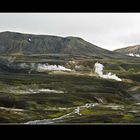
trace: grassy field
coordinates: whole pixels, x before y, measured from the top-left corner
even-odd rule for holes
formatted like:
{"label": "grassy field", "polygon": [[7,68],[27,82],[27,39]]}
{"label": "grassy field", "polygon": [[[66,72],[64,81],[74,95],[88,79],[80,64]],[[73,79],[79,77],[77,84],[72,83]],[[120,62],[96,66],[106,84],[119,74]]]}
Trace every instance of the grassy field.
{"label": "grassy field", "polygon": [[[0,123],[24,123],[29,121],[55,118],[60,117],[68,113],[72,112],[74,108],[85,105],[87,103],[98,103],[99,106],[92,108],[84,108],[80,110],[82,115],[74,114],[74,116],[69,118],[64,119],[61,123],[126,123],[139,122],[140,108],[136,103],[140,102],[139,91],[140,93],[140,70],[139,72],[140,64],[138,59],[134,60],[122,60],[104,59],[104,60],[78,58],[76,59],[64,59],[65,56],[61,56],[61,59],[51,59],[51,54],[47,56],[45,55],[40,56],[36,55],[27,57],[19,55],[18,58],[16,55],[16,62],[30,62],[39,63],[46,62],[50,64],[60,64],[72,69],[72,72],[58,72],[40,73],[34,72],[30,74],[26,72],[0,72]],[[120,82],[114,80],[103,79],[95,75],[94,70],[94,65],[97,60],[105,66],[104,73],[111,72],[116,74],[123,80]],[[113,109],[110,107],[105,107],[108,105],[113,105],[122,105],[125,109]],[[82,65],[84,68],[81,70],[74,70],[75,65]],[[8,56],[0,56],[3,58]],[[1,65],[1,69],[3,68]]]}

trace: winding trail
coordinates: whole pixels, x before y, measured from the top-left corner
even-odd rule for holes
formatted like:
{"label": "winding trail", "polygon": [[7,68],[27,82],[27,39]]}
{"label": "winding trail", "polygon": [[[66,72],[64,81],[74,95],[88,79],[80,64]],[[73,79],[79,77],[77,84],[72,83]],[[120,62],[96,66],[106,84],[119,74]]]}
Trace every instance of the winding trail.
{"label": "winding trail", "polygon": [[[102,100],[101,99],[100,103],[86,103],[86,104],[82,106],[74,107],[66,108],[69,109],[74,109],[69,113],[56,118],[48,119],[38,120],[30,121],[23,124],[51,124],[63,122],[64,119],[69,118],[75,117],[74,115],[76,114],[80,116],[82,116],[82,114],[80,112],[81,109],[88,108],[94,108],[95,106],[99,106],[105,108],[109,108],[115,110],[125,110],[125,109],[124,105],[110,104],[104,104]],[[60,110],[63,108],[58,108],[58,110]],[[65,107],[64,109],[66,109]]]}
{"label": "winding trail", "polygon": [[30,121],[23,124],[51,124],[55,123],[60,122],[69,117],[73,117],[74,114],[77,114],[81,116],[83,114],[80,113],[80,109],[85,108],[92,108],[100,104],[98,103],[88,103],[82,106],[79,106],[75,108],[74,109],[73,111],[69,113],[64,115],[57,118],[47,119],[40,120]]}

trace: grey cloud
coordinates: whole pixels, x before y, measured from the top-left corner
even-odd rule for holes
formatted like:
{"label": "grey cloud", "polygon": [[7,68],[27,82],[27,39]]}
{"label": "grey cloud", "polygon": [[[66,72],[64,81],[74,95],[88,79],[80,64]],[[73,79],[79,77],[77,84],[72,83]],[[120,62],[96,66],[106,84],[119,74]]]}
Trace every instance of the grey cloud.
{"label": "grey cloud", "polygon": [[27,33],[40,34],[47,34],[63,36],[77,36],[81,37],[90,42],[104,48],[112,50],[122,47],[131,45],[132,44],[140,44],[140,13],[0,13],[0,31],[4,31],[7,30]]}

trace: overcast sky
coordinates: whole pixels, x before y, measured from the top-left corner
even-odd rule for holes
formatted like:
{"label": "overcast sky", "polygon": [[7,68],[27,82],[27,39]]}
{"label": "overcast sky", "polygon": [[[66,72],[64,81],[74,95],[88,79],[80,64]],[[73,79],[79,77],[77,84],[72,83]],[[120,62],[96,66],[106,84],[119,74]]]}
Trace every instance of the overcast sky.
{"label": "overcast sky", "polygon": [[0,13],[0,32],[5,31],[13,31],[25,33],[40,34],[55,35],[64,37],[69,36],[76,36],[81,37],[86,40],[94,44],[106,49],[111,50],[132,45],[140,44],[140,13]]}

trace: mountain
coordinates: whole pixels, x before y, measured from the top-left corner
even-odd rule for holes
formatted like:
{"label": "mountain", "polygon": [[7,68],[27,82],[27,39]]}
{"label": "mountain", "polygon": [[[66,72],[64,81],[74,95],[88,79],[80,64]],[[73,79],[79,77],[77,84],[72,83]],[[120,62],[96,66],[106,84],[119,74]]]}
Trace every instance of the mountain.
{"label": "mountain", "polygon": [[102,57],[113,58],[119,58],[126,57],[128,56],[123,56],[122,54],[104,49],[90,43],[86,41],[81,38],[77,37],[62,37],[46,35],[38,35],[26,34],[14,32],[5,31],[7,32],[1,32],[0,35],[0,54],[3,55],[16,54],[21,55],[40,54],[57,54],[62,55],[60,54],[76,55],[92,57],[99,57],[104,58]]}
{"label": "mountain", "polygon": [[119,49],[115,50],[115,52],[118,52],[124,54],[132,53],[135,54],[140,54],[140,45],[134,45],[136,46],[131,46]]}

